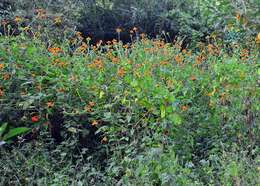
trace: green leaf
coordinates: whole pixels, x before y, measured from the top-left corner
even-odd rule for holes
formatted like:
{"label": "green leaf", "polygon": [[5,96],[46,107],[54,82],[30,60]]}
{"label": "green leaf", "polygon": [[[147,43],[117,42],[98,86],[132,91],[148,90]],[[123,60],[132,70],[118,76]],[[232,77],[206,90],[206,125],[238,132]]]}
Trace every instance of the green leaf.
{"label": "green leaf", "polygon": [[20,128],[15,128],[10,130],[7,134],[3,136],[3,140],[5,141],[11,138],[19,135],[29,131],[30,129],[31,128],[22,127],[18,127]]}
{"label": "green leaf", "polygon": [[174,125],[180,125],[182,122],[182,120],[181,116],[177,115],[179,114],[173,113],[175,114],[172,114],[168,116],[169,120],[173,122]]}
{"label": "green leaf", "polygon": [[165,118],[166,114],[166,110],[164,105],[161,105],[160,108],[161,114],[161,118]]}
{"label": "green leaf", "polygon": [[2,126],[0,128],[0,138],[2,136],[6,129],[8,124],[6,123],[2,124]]}

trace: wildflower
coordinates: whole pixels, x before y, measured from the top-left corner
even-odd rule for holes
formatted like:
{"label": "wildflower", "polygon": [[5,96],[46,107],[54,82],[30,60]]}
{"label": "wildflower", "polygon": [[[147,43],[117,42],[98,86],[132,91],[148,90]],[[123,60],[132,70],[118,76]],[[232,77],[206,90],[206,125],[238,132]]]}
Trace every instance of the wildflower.
{"label": "wildflower", "polygon": [[240,13],[237,13],[236,16],[236,20],[239,21],[240,21],[241,17]]}
{"label": "wildflower", "polygon": [[137,27],[134,27],[132,30],[136,32],[138,29]]}
{"label": "wildflower", "polygon": [[113,64],[117,64],[119,61],[120,60],[116,57],[114,57],[111,59]]}
{"label": "wildflower", "polygon": [[0,64],[0,69],[1,71],[4,67],[4,64]]}
{"label": "wildflower", "polygon": [[246,60],[247,59],[249,55],[249,51],[247,49],[243,49],[240,54],[240,56],[242,60]]}
{"label": "wildflower", "polygon": [[95,120],[93,120],[91,124],[92,126],[96,127],[98,124],[99,123]]}
{"label": "wildflower", "polygon": [[131,35],[135,32],[132,30],[129,31]]}
{"label": "wildflower", "polygon": [[119,77],[123,77],[125,75],[126,71],[125,72],[124,68],[119,68],[117,72],[117,74]]}
{"label": "wildflower", "polygon": [[20,23],[22,20],[23,19],[19,16],[16,16],[14,20],[16,23]]}
{"label": "wildflower", "polygon": [[188,107],[184,105],[182,107],[181,105],[181,110],[184,111],[188,110]]}
{"label": "wildflower", "polygon": [[201,64],[203,59],[201,55],[195,57],[195,62],[197,65]]}
{"label": "wildflower", "polygon": [[76,50],[79,50],[81,52],[85,52],[88,46],[87,45],[84,41],[81,46]]}
{"label": "wildflower", "polygon": [[38,122],[39,121],[39,117],[37,116],[32,116],[31,119],[32,122]]}
{"label": "wildflower", "polygon": [[102,70],[104,65],[103,62],[99,59],[95,59],[92,63],[88,65],[88,67],[93,68],[97,68],[101,70],[101,68]]}
{"label": "wildflower", "polygon": [[195,76],[192,76],[191,75],[190,80],[195,81],[196,79],[196,77]]}
{"label": "wildflower", "polygon": [[214,53],[214,46],[211,44],[210,43],[207,47],[209,53],[212,54]]}
{"label": "wildflower", "polygon": [[260,32],[259,32],[256,37],[256,43],[259,44],[260,42]]}
{"label": "wildflower", "polygon": [[54,24],[61,24],[62,21],[60,16],[56,17],[54,19]]}
{"label": "wildflower", "polygon": [[177,63],[181,63],[182,61],[181,57],[178,55],[175,56],[175,60]]}
{"label": "wildflower", "polygon": [[50,101],[47,102],[47,107],[50,108],[52,108],[54,106],[54,102]]}
{"label": "wildflower", "polygon": [[51,47],[53,48],[48,48],[48,50],[52,55],[56,55],[61,52],[63,51],[58,47]]}

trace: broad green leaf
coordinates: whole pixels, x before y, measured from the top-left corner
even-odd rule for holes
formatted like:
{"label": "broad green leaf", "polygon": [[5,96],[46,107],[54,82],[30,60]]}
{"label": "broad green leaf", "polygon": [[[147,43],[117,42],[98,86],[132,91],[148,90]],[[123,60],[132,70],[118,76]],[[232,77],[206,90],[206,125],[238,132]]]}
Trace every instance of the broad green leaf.
{"label": "broad green leaf", "polygon": [[31,128],[22,127],[18,127],[20,128],[15,128],[10,130],[7,134],[3,136],[3,140],[5,141],[11,138],[24,133],[28,132],[30,129]]}
{"label": "broad green leaf", "polygon": [[166,112],[165,106],[163,105],[161,105],[160,108],[161,114],[161,118],[165,118]]}
{"label": "broad green leaf", "polygon": [[170,121],[172,121],[174,125],[180,125],[182,123],[182,119],[181,116],[175,113],[174,114],[170,114],[168,117]]}
{"label": "broad green leaf", "polygon": [[6,123],[2,124],[2,126],[0,128],[0,138],[2,136],[6,129],[8,124]]}

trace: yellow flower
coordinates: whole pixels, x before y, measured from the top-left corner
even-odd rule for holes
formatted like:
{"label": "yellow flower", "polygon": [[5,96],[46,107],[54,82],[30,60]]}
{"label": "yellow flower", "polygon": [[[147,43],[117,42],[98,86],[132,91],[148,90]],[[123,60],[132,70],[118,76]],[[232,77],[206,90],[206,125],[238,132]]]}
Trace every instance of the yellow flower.
{"label": "yellow flower", "polygon": [[260,32],[259,32],[256,37],[256,43],[258,43],[259,45],[260,41]]}
{"label": "yellow flower", "polygon": [[54,20],[54,24],[61,24],[62,20],[61,21],[61,17],[57,16],[59,17],[55,17]]}
{"label": "yellow flower", "polygon": [[22,21],[22,18],[18,16],[16,16],[14,20],[17,24],[18,23]]}
{"label": "yellow flower", "polygon": [[123,77],[125,75],[126,71],[125,72],[124,68],[119,68],[117,72],[117,74],[119,77]]}
{"label": "yellow flower", "polygon": [[97,126],[98,124],[99,123],[95,120],[93,120],[91,124],[93,126]]}

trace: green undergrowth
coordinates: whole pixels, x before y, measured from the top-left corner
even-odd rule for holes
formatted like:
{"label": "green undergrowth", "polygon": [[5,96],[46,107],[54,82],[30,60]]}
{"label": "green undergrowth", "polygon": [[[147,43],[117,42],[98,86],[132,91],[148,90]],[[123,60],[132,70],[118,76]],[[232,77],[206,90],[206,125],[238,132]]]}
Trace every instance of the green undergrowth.
{"label": "green undergrowth", "polygon": [[243,44],[232,43],[228,46],[213,38],[211,44],[198,43],[196,49],[182,49],[178,41],[171,44],[158,40],[150,40],[145,37],[127,46],[115,40],[105,45],[90,46],[88,40],[84,43],[79,33],[75,37],[65,41],[61,44],[49,46],[34,37],[29,38],[25,36],[0,36],[0,127],[1,185],[120,185],[258,185],[259,181],[259,110],[259,46],[254,37]]}

